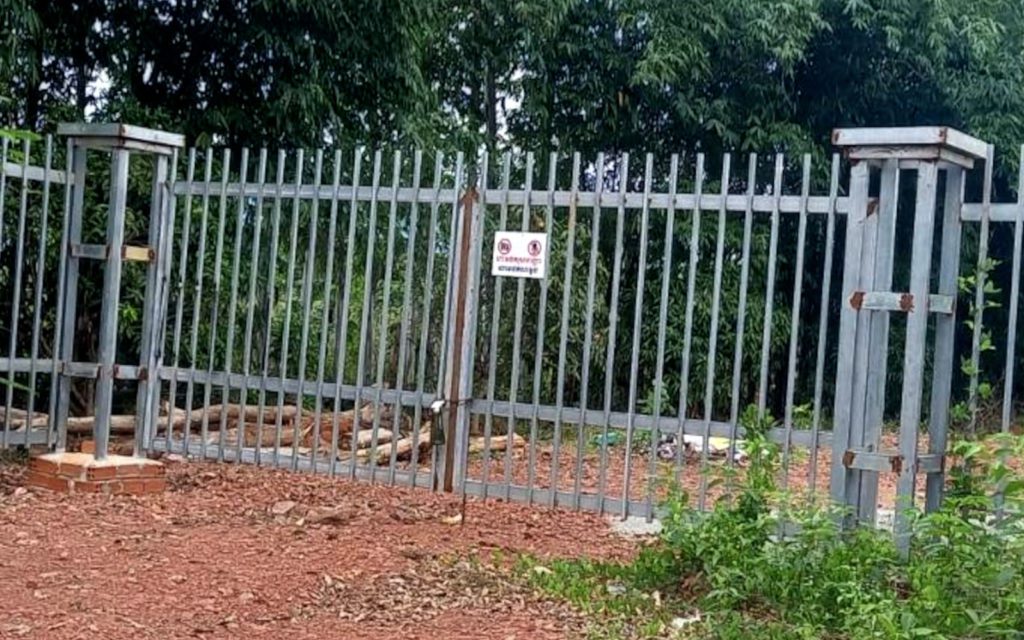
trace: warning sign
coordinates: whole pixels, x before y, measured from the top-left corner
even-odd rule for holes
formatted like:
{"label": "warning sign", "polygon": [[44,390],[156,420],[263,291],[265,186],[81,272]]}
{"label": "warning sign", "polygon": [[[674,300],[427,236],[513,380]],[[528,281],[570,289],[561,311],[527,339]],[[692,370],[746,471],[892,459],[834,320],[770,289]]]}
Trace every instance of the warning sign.
{"label": "warning sign", "polygon": [[514,232],[500,231],[495,233],[492,266],[492,275],[538,279],[544,279],[546,275],[547,249],[547,234],[541,233]]}

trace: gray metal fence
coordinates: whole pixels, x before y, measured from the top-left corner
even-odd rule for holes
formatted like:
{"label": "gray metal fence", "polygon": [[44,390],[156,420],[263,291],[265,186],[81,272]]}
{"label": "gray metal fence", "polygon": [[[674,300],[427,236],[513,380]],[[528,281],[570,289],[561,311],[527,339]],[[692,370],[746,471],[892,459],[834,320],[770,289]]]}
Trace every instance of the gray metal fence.
{"label": "gray metal fence", "polygon": [[[83,418],[60,416],[58,385],[38,386],[37,377],[83,378],[103,360],[78,352],[71,336],[88,313],[68,314],[67,272],[92,250],[75,245],[74,210],[101,220],[117,207],[144,212],[132,219],[148,255],[124,238],[121,260],[147,266],[114,301],[121,322],[105,413],[127,406],[139,449],[275,465],[380,482],[458,488],[480,496],[630,515],[650,515],[670,482],[682,483],[696,505],[707,509],[721,493],[715,475],[743,471],[743,433],[751,421],[771,420],[770,436],[783,447],[784,486],[800,495],[825,498],[836,465],[832,438],[840,316],[850,206],[847,164],[837,154],[823,164],[782,155],[709,158],[700,153],[679,156],[484,154],[475,157],[376,150],[313,153],[159,147],[167,165],[153,164],[143,180],[129,180],[127,156],[109,191],[123,190],[125,203],[93,206],[69,144],[65,170],[52,169],[54,144],[49,138],[35,145],[4,143],[0,210],[17,212],[0,220],[6,358],[0,359],[7,380],[3,443],[37,442],[63,446],[68,424]],[[1003,430],[1015,419],[1013,370],[1024,202],[991,203],[992,161],[985,163],[982,201],[963,204],[960,217],[980,246],[969,257],[986,267],[989,237],[1012,223],[1010,291],[997,295],[1006,301],[1007,337],[1000,343]],[[548,277],[540,281],[491,277],[488,260],[495,230],[542,231],[549,236]],[[953,305],[957,320],[977,315],[966,356],[977,365],[986,349],[980,320],[986,298],[984,277],[973,280],[973,306]],[[967,394],[975,408],[987,388],[975,365]],[[892,507],[896,492],[883,480],[877,502]],[[98,272],[82,273],[82,287],[98,292]],[[72,140],[96,142],[87,129],[78,129]],[[879,434],[882,446],[897,446],[896,435]],[[141,143],[130,152],[146,156],[155,148]],[[871,183],[871,193],[895,187]]]}

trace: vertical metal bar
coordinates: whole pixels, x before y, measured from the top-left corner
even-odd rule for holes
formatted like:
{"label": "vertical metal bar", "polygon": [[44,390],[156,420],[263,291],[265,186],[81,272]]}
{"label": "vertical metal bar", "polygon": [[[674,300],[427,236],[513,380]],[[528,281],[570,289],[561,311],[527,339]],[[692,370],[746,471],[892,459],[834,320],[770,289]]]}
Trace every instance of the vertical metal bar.
{"label": "vertical metal bar", "polygon": [[[482,233],[483,213],[486,208],[486,190],[481,190],[478,199],[470,198],[466,200],[471,217],[464,229],[468,236],[463,249],[468,245],[469,249],[465,254],[468,261],[468,271],[462,268],[465,283],[460,285],[466,300],[464,311],[456,322],[464,324],[461,337],[456,323],[454,334],[460,338],[459,348],[460,358],[458,375],[452,378],[458,383],[457,422],[454,432],[456,436],[452,470],[452,474],[459,479],[458,488],[465,497],[469,445],[470,407],[468,403],[472,396],[474,372],[473,366],[476,340],[477,314],[479,303],[479,279],[482,248]],[[488,175],[489,154],[484,148],[481,152],[480,172],[483,177]]]}
{"label": "vertical metal bar", "polygon": [[[353,278],[352,276],[356,244],[356,234],[359,204],[358,195],[361,178],[363,147],[357,147],[354,153],[352,176],[352,192],[349,205],[349,216],[346,243],[346,255],[341,297],[341,303],[336,324],[340,329],[335,354],[335,363],[336,367],[334,401],[332,420],[332,428],[331,461],[329,471],[331,476],[335,476],[340,443],[340,414],[341,390],[344,380],[347,351],[350,306]],[[355,463],[355,449],[350,450],[353,466]],[[355,406],[359,409],[359,400],[357,396]]]}
{"label": "vertical metal bar", "polygon": [[[158,402],[161,383],[158,374],[163,346],[164,330],[163,320],[166,303],[164,295],[166,274],[171,265],[170,254],[173,243],[169,241],[174,227],[172,196],[167,188],[168,172],[168,157],[158,154],[153,160],[153,178],[151,186],[148,244],[157,257],[146,266],[146,280],[140,354],[143,367],[149,375],[139,382],[136,398],[136,424],[133,454],[139,456],[144,448],[154,449],[156,433],[155,422],[158,411]],[[176,177],[177,152],[171,163]],[[169,451],[170,443],[169,439],[166,444]]]}
{"label": "vertical metal bar", "polygon": [[[75,330],[77,319],[77,307],[79,259],[71,254],[70,245],[81,241],[84,206],[84,197],[87,160],[85,148],[79,147],[74,139],[69,139],[68,150],[73,159],[73,186],[70,204],[67,209],[65,242],[61,248],[62,262],[66,267],[60,293],[58,321],[59,337],[55,339],[56,354],[54,365],[55,374],[60,363],[73,360]],[[70,405],[72,378],[61,375],[57,379],[59,388],[54,398],[56,419],[51,428],[57,432],[58,450],[63,450],[66,443],[66,428]]]}
{"label": "vertical metal bar", "polygon": [[[319,216],[320,188],[322,184],[323,156],[323,149],[316,149],[314,166],[314,195],[310,209],[309,236],[302,276],[302,318],[298,372],[298,392],[296,398],[297,416],[293,423],[294,440],[291,463],[292,470],[298,470],[298,455],[302,437],[307,362],[313,285],[315,277],[317,241]],[[319,424],[312,424],[310,434],[311,440],[310,462],[315,462],[317,443],[319,436]],[[311,470],[315,470],[315,464],[310,464]]]}
{"label": "vertical metal bar", "polygon": [[[256,303],[257,275],[259,270],[263,219],[264,194],[267,164],[267,148],[261,148],[259,155],[257,174],[257,183],[259,187],[255,202],[255,213],[253,225],[252,247],[249,265],[248,292],[247,301],[245,306],[246,316],[243,343],[243,354],[242,369],[244,382],[240,395],[240,431],[237,443],[244,443],[248,397],[250,389],[250,379],[252,359],[252,338]],[[255,427],[255,453],[261,449],[261,422],[256,422]],[[236,450],[236,459],[241,461],[240,448]],[[270,321],[269,316],[266,320],[269,330]]]}
{"label": "vertical metal bar", "polygon": [[[398,200],[397,195],[400,187],[402,156],[400,151],[396,151],[394,155],[389,208],[384,277],[382,283],[383,288],[377,351],[374,403],[371,437],[371,451],[376,451],[380,426],[381,396],[384,384],[385,364],[390,334],[390,316],[392,280],[394,268],[395,238],[396,233]],[[377,464],[376,455],[371,455],[369,460],[370,472],[370,482],[374,483]],[[398,426],[400,416],[397,407],[393,409]]]}
{"label": "vertical metal bar", "polygon": [[727,464],[733,466],[735,459],[737,434],[738,430],[743,358],[743,344],[746,328],[746,313],[749,284],[753,215],[753,202],[756,191],[757,154],[750,154],[748,162],[747,189],[744,217],[739,294],[736,327],[736,339],[733,363],[730,415],[730,443]]}
{"label": "vertical metal bar", "polygon": [[382,156],[381,150],[377,149],[374,153],[370,216],[367,234],[367,245],[363,287],[363,296],[360,325],[355,402],[355,412],[351,437],[351,449],[352,454],[349,472],[350,478],[354,479],[358,462],[356,454],[358,433],[361,426],[361,417],[366,368],[367,332],[370,328],[371,319],[369,315],[371,297],[373,293],[373,269],[376,237],[377,217],[377,210],[380,187],[380,176]]}
{"label": "vertical metal bar", "polygon": [[[58,413],[57,408],[58,390],[67,387],[69,381],[59,376],[59,366],[64,354],[62,331],[66,301],[65,283],[68,276],[68,264],[71,259],[69,250],[69,227],[72,210],[72,186],[79,179],[74,174],[75,153],[72,141],[68,140],[66,145],[64,205],[60,244],[58,250],[58,263],[57,305],[54,317],[54,335],[52,351],[51,380],[49,407],[50,423],[47,430],[47,449],[56,444],[58,449],[62,449],[64,444],[63,430],[58,430]],[[56,431],[57,442],[52,441]]]}
{"label": "vertical metal bar", "polygon": [[[212,374],[215,370],[216,348],[216,337],[218,332],[221,290],[221,275],[227,207],[226,193],[230,174],[230,163],[231,153],[230,149],[224,149],[221,170],[221,189],[219,201],[218,226],[215,248],[213,279],[214,298],[210,318],[210,334],[208,344],[207,380],[204,385],[203,406],[203,414],[201,432],[204,444],[208,438],[209,420],[209,410],[212,392]],[[222,411],[218,440],[217,459],[223,462],[226,432],[226,421]]]}
{"label": "vertical metal bar", "polygon": [[[871,349],[871,330],[879,313],[872,310],[859,314],[856,329],[856,348],[853,361],[852,383],[853,387],[849,434],[846,446],[850,449],[862,449],[865,445],[867,398],[869,378],[869,357]],[[876,213],[877,202],[869,199],[868,212],[863,225],[864,229],[860,273],[860,290],[873,288],[877,270],[878,250],[879,214]],[[866,471],[854,468],[847,470],[846,487],[845,491],[851,505],[856,505],[857,509],[854,515],[860,518],[865,506],[860,502],[861,490]]]}
{"label": "vertical metal bar", "polygon": [[770,354],[776,275],[780,214],[780,205],[784,164],[784,154],[776,154],[775,175],[773,186],[773,203],[769,249],[763,330],[762,337],[758,399],[759,418],[763,418],[766,413],[768,386],[768,366]]}
{"label": "vertical metal bar", "polygon": [[[566,234],[565,265],[562,286],[561,324],[560,329],[558,367],[556,383],[556,411],[554,427],[551,469],[549,506],[554,507],[558,486],[562,433],[564,414],[564,392],[566,361],[569,337],[569,320],[571,309],[575,240],[577,220],[578,188],[580,173],[581,156],[578,152],[573,154],[573,161],[571,179],[571,192]],[[583,455],[582,449],[577,449],[576,454],[578,458]]]}
{"label": "vertical metal bar", "polygon": [[[224,438],[229,424],[227,410],[231,400],[230,377],[233,371],[233,367],[240,273],[240,267],[244,228],[246,219],[246,198],[244,194],[248,173],[249,148],[242,148],[241,155],[239,181],[240,193],[238,200],[233,242],[234,246],[229,295],[227,331],[225,347],[225,363],[224,367],[225,379],[221,394],[223,406],[221,421],[221,447],[224,448]],[[236,439],[236,462],[241,463],[241,454],[245,438],[245,413],[240,411]],[[241,396],[245,395],[245,383],[240,391]],[[223,450],[219,455],[223,457]]]}
{"label": "vertical metal bar", "polygon": [[[941,455],[946,453],[951,387],[955,364],[955,337],[957,322],[955,314],[945,315],[939,314],[936,318],[933,374],[928,428],[929,436],[929,453]],[[937,291],[939,295],[957,296],[960,268],[961,232],[962,225],[961,218],[964,187],[964,169],[949,167],[946,171],[939,272]],[[944,472],[926,474],[926,511],[931,512],[941,507],[944,488]],[[1024,181],[1024,163],[1019,170]],[[1012,346],[1014,342],[1012,334],[1007,343]],[[1020,213],[1018,213],[1017,231],[1020,227]],[[1015,247],[1020,239],[1019,233],[1015,238]],[[1014,277],[1016,282],[1018,269],[1014,268]],[[1015,260],[1019,253],[1015,248]],[[1008,367],[1013,366],[1010,359]],[[1011,298],[1016,301],[1015,293]],[[1023,196],[1018,195],[1019,202]]]}
{"label": "vertical metal bar", "polygon": [[[200,224],[200,234],[198,244],[195,292],[193,300],[193,313],[190,336],[190,367],[186,390],[185,410],[190,416],[192,409],[195,375],[198,365],[197,359],[198,353],[198,336],[206,255],[206,244],[209,208],[209,200],[212,175],[212,160],[213,150],[208,148],[205,154],[205,161],[201,219]],[[201,458],[206,459],[207,439],[206,423],[204,419],[201,424],[200,447]],[[191,428],[191,417],[183,435],[183,451],[188,453]]]}
{"label": "vertical metal bar", "polygon": [[[449,257],[446,275],[446,286],[441,336],[440,355],[436,375],[436,395],[440,398],[445,393],[451,393],[453,382],[458,376],[450,375],[455,366],[449,350],[455,342],[457,319],[462,316],[455,309],[457,290],[457,273],[456,247],[461,245],[459,219],[460,211],[464,209],[465,196],[460,194],[460,189],[463,185],[464,155],[460,151],[456,156],[456,165],[453,183],[453,196],[449,227]],[[445,456],[453,452],[448,450],[448,442],[441,442],[444,431],[437,427],[432,438],[431,467],[431,491],[437,488],[437,474],[441,444],[445,445]],[[453,466],[448,464],[444,470],[443,486],[450,489],[454,474]],[[482,200],[486,198],[485,190],[478,195]],[[457,407],[453,410],[449,407],[449,415],[457,413]],[[487,156],[485,152],[482,157],[486,162]],[[447,403],[451,404],[452,399],[450,396]],[[486,170],[481,173],[486,176]]]}
{"label": "vertical metal bar", "polygon": [[121,277],[123,264],[120,249],[124,244],[124,224],[129,166],[129,151],[115,148],[112,152],[110,195],[106,239],[109,251],[104,270],[100,324],[98,339],[98,375],[96,383],[96,408],[94,429],[95,455],[96,460],[105,459],[107,454],[112,404],[113,380],[113,371],[115,363]]}
{"label": "vertical metal bar", "polygon": [[[189,245],[191,241],[192,195],[195,172],[196,151],[193,147],[189,152],[186,179],[186,192],[184,204],[184,218],[181,239],[181,254],[178,266],[178,280],[176,289],[176,309],[172,340],[171,374],[169,384],[169,415],[165,433],[168,451],[172,445],[174,428],[174,416],[177,409],[177,377],[179,362],[184,308],[185,286],[188,270]],[[183,437],[191,429],[191,407],[186,406],[184,410],[186,413]],[[202,270],[200,262],[196,270]],[[187,456],[187,448],[182,452]]]}
{"label": "vertical metal bar", "polygon": [[[633,438],[634,434],[640,354],[640,338],[643,320],[643,303],[647,266],[648,235],[650,219],[650,201],[653,166],[653,154],[648,153],[645,160],[644,187],[641,217],[640,242],[637,273],[636,298],[635,298],[627,414],[626,453],[623,483],[623,496],[621,515],[624,520],[629,514],[629,510],[632,463]],[[652,430],[652,450],[657,444],[653,437],[657,430]],[[648,486],[654,483],[654,477],[648,477]],[[648,520],[654,515],[649,513]]]}
{"label": "vertical metal bar", "polygon": [[853,379],[855,352],[857,348],[857,330],[860,323],[860,312],[851,305],[850,299],[860,286],[865,221],[868,205],[869,170],[867,162],[858,162],[851,167],[844,259],[843,286],[838,346],[832,453],[831,460],[830,491],[833,502],[848,506],[850,497],[846,491],[848,473],[843,463],[843,457],[850,443],[851,413],[853,398]]}
{"label": "vertical metal bar", "polygon": [[[585,328],[581,370],[579,427],[577,448],[580,453],[577,457],[574,481],[575,510],[580,510],[581,484],[582,480],[583,454],[585,450],[586,416],[588,402],[590,369],[592,355],[593,323],[597,273],[597,265],[600,242],[600,222],[602,210],[601,204],[606,173],[604,153],[598,153],[595,169],[595,188],[591,227],[591,243],[588,270],[587,301],[584,317]],[[603,504],[599,504],[599,509],[603,510]]]}
{"label": "vertical metal bar", "polygon": [[[311,472],[316,474],[317,468],[316,464],[318,447],[322,438],[322,417],[325,373],[327,354],[328,327],[330,323],[329,315],[335,279],[335,249],[337,234],[337,223],[342,156],[338,149],[334,154],[333,163],[332,186],[328,227],[327,250],[322,298],[322,309],[320,321],[320,335],[317,356],[316,391],[314,413],[311,460]],[[329,453],[332,469],[337,456],[337,441],[332,435]]]}
{"label": "vertical metal bar", "polygon": [[[856,443],[858,448],[876,449],[880,445],[882,424],[884,416],[888,361],[890,313],[873,313],[869,320],[867,356],[867,384],[864,397],[864,429],[862,442]],[[900,187],[899,161],[895,159],[885,160],[881,177],[873,277],[873,281],[868,282],[874,291],[889,291],[892,287],[896,224]],[[871,471],[859,471],[859,517],[861,521],[873,525],[876,521],[876,513],[878,486],[878,473]]]}
{"label": "vertical metal bar", "polygon": [[[410,207],[410,216],[405,255],[405,268],[401,318],[399,330],[399,350],[396,377],[396,389],[399,393],[396,400],[394,411],[395,418],[393,422],[394,440],[399,440],[403,413],[401,394],[405,387],[405,372],[412,311],[411,295],[414,272],[415,243],[418,231],[419,215],[419,200],[422,165],[422,151],[416,149],[413,160],[413,195]],[[389,463],[389,474],[388,483],[394,486],[398,450],[397,446],[392,446]],[[414,448],[418,448],[418,429],[409,433],[414,442]]]}
{"label": "vertical metal bar", "polygon": [[[550,278],[546,277],[540,282],[540,298],[538,307],[533,380],[532,411],[530,426],[530,437],[528,455],[528,484],[529,488],[528,497],[529,504],[533,504],[536,478],[536,460],[537,440],[539,436],[539,422],[538,415],[541,399],[540,394],[545,342],[547,301]],[[554,204],[554,194],[556,183],[557,154],[553,151],[549,156],[549,175],[547,196],[548,202],[546,210],[544,231],[550,235],[552,227]],[[550,256],[550,246],[548,246],[548,256]],[[513,443],[509,442],[507,446],[511,447]]]}
{"label": "vertical metal bar", "polygon": [[[164,294],[166,287],[166,275],[171,264],[170,255],[173,244],[169,239],[173,231],[174,219],[173,197],[168,189],[168,156],[158,155],[153,160],[154,172],[150,195],[151,200],[150,215],[149,246],[155,253],[155,259],[147,264],[147,280],[142,327],[142,338],[140,352],[142,363],[148,375],[138,385],[136,401],[136,423],[133,454],[139,456],[144,448],[154,449],[156,431],[155,423],[158,412],[159,394],[161,383],[158,373],[164,346],[165,326],[163,321],[167,304]],[[177,150],[170,161],[174,176],[176,176]]]}
{"label": "vertical metal bar", "polygon": [[[427,261],[424,281],[419,346],[417,357],[416,386],[417,396],[413,421],[413,437],[417,439],[422,428],[422,414],[426,376],[427,347],[429,342],[431,325],[430,321],[433,295],[433,278],[436,250],[439,203],[444,157],[440,151],[435,153],[433,191],[431,200],[429,230],[427,244]],[[411,483],[413,487],[417,486],[419,449],[418,440],[410,456]]]}
{"label": "vertical metal bar", "polygon": [[[654,488],[658,467],[657,449],[660,443],[662,407],[662,398],[664,391],[664,363],[669,297],[672,274],[672,249],[674,240],[676,199],[679,155],[674,153],[671,157],[668,191],[668,200],[664,233],[664,252],[662,260],[662,274],[660,296],[655,379],[655,392],[653,412],[654,424],[651,434],[651,447],[648,489],[646,499],[646,506],[649,516],[653,513]],[[680,441],[676,446],[683,446]]]}
{"label": "vertical metal bar", "polygon": [[[702,470],[707,468],[709,451],[710,423],[713,415],[714,395],[714,384],[721,303],[725,235],[727,216],[727,202],[731,172],[731,154],[725,153],[723,159],[721,186],[721,197],[718,220],[714,266],[711,315],[709,333],[707,364],[705,374],[704,415],[704,425],[701,458]],[[707,478],[702,474],[699,496],[699,509],[704,510],[706,504]]]}
{"label": "vertical metal bar", "polygon": [[[453,492],[456,476],[460,479],[459,487],[464,489],[464,477],[460,472],[464,470],[464,458],[459,457],[465,450],[464,442],[468,437],[468,417],[463,406],[463,399],[466,395],[472,359],[472,333],[474,328],[470,317],[474,312],[475,296],[472,290],[474,254],[474,221],[477,215],[474,209],[475,194],[473,186],[468,186],[460,201],[456,241],[450,284],[452,312],[446,348],[447,364],[444,370],[443,383],[447,389],[447,409],[445,419],[442,489],[446,492]],[[488,153],[481,149],[479,174],[485,178],[488,174]],[[486,185],[486,179],[481,179],[481,185]]]}
{"label": "vertical metal bar", "polygon": [[685,432],[689,400],[690,355],[692,343],[693,318],[695,305],[697,265],[699,257],[701,209],[701,203],[705,173],[704,168],[705,158],[703,153],[698,153],[696,159],[694,189],[695,206],[692,212],[689,251],[686,302],[684,324],[684,340],[681,366],[678,417],[677,451],[675,467],[676,478],[681,477],[683,468]]}
{"label": "vertical metal bar", "polygon": [[[29,384],[25,441],[26,449],[30,444],[30,436],[35,416],[36,375],[41,326],[42,294],[45,282],[45,257],[48,235],[48,231],[50,196],[52,161],[52,136],[48,135],[45,140],[45,150],[44,173],[39,242],[37,254],[34,297],[29,379]],[[56,380],[52,379],[51,385],[55,384]],[[46,443],[49,445],[49,434]]]}
{"label": "vertical metal bar", "polygon": [[257,465],[262,462],[264,422],[264,413],[267,389],[270,373],[270,361],[273,338],[273,315],[276,305],[276,289],[281,210],[286,158],[285,151],[279,151],[277,160],[274,201],[271,217],[271,225],[270,252],[267,269],[267,286],[265,294],[265,324],[263,332],[262,357],[260,382],[256,423],[257,424],[255,460]]}
{"label": "vertical metal bar", "polygon": [[[0,170],[0,255],[2,255],[3,240],[3,218],[6,205],[6,196],[7,174],[6,170]],[[5,137],[0,140],[0,168],[5,169],[8,157],[9,145],[9,139]]]}
{"label": "vertical metal bar", "polygon": [[806,153],[803,158],[803,166],[798,226],[797,245],[791,318],[784,417],[785,439],[783,446],[783,473],[781,485],[784,491],[788,488],[790,453],[794,415],[794,408],[796,384],[800,313],[801,313],[807,219],[807,211],[810,185],[811,155]]}
{"label": "vertical metal bar", "polygon": [[937,167],[936,163],[920,163],[918,170],[918,178],[910,279],[910,294],[920,302],[908,311],[902,399],[901,403],[899,448],[902,464],[897,484],[896,535],[897,548],[904,554],[909,552],[909,524],[907,511],[913,504],[917,465],[918,432],[922,408],[924,374],[929,309],[927,302],[930,292],[931,258],[935,221]]}
{"label": "vertical metal bar", "polygon": [[[499,344],[500,316],[502,303],[504,278],[494,278],[494,291],[488,355],[489,360],[488,367],[487,397],[488,403],[484,419],[484,439],[482,487],[482,495],[485,500],[489,494],[488,484],[490,477],[491,440],[493,429],[493,410],[496,387],[496,374]],[[503,162],[502,192],[498,225],[498,231],[507,229],[508,207],[508,198],[510,179],[511,155],[508,151],[504,153]],[[486,191],[486,177],[483,175],[481,191]]]}
{"label": "vertical metal bar", "polygon": [[983,315],[985,304],[985,292],[988,264],[988,250],[994,158],[994,147],[988,144],[984,172],[982,211],[980,224],[973,323],[971,350],[971,372],[969,384],[969,403],[970,415],[969,432],[973,435],[976,431],[978,407],[978,393],[980,366],[981,342],[983,331]]}
{"label": "vertical metal bar", "polygon": [[839,172],[839,155],[834,153],[832,160],[827,218],[824,263],[822,273],[822,287],[821,291],[813,405],[811,449],[810,454],[809,487],[812,503],[816,497],[819,444],[821,420],[821,405],[824,382],[824,371],[828,329],[829,307],[833,262],[836,212],[836,203],[838,196]]}
{"label": "vertical metal bar", "polygon": [[[9,337],[9,356],[11,367],[8,374],[4,420],[1,447],[5,448],[8,446],[15,374],[13,364],[16,355],[23,273],[24,257],[25,231],[29,180],[28,173],[31,147],[30,142],[27,138],[23,144],[22,178],[20,196],[16,243],[14,283],[12,295],[11,322]],[[31,426],[31,416],[26,425],[26,442]]]}
{"label": "vertical metal bar", "polygon": [[[1019,164],[1017,209],[1014,222],[1013,251],[1011,266],[1011,281],[1006,360],[1004,377],[1005,381],[1004,385],[1001,416],[1001,431],[1008,432],[1011,422],[1016,340],[1018,317],[1022,240],[1024,233],[1024,145],[1020,153],[1021,162]],[[953,178],[953,170],[949,169],[947,173],[947,182]],[[945,242],[946,232],[946,224],[943,224],[943,237]],[[950,204],[948,186],[946,206]],[[945,265],[947,260],[944,255],[940,264]]]}
{"label": "vertical metal bar", "polygon": [[[514,440],[516,420],[515,405],[517,401],[520,372],[519,368],[521,357],[521,340],[524,306],[525,279],[517,279],[516,306],[513,337],[513,349],[509,398],[509,413],[506,434],[509,444]],[[525,232],[529,230],[530,226],[532,183],[534,164],[534,157],[532,152],[527,153],[524,189],[524,204],[522,210],[520,229]],[[511,492],[511,471],[513,446],[507,446],[505,453],[505,500],[509,501]]]}
{"label": "vertical metal bar", "polygon": [[[598,495],[599,509],[603,514],[606,495],[609,448],[608,435],[613,396],[619,298],[620,291],[626,193],[628,189],[629,153],[623,153],[620,164],[618,199],[616,218],[616,231],[614,249],[611,298],[609,308],[609,328],[605,364],[605,376],[602,429],[601,460]],[[628,495],[623,494],[622,501],[628,501]],[[632,453],[627,450],[625,454],[627,460]]]}
{"label": "vertical metal bar", "polygon": [[[296,159],[296,165],[288,250],[285,302],[285,311],[280,354],[280,391],[277,395],[277,409],[275,417],[275,440],[273,458],[274,465],[278,467],[283,427],[283,417],[285,398],[284,384],[287,379],[290,346],[291,320],[294,295],[296,253],[298,248],[298,233],[301,204],[300,194],[305,166],[303,149],[298,149]],[[301,388],[297,397],[296,414],[293,420],[292,467],[296,466],[295,458],[299,444],[301,413]]]}

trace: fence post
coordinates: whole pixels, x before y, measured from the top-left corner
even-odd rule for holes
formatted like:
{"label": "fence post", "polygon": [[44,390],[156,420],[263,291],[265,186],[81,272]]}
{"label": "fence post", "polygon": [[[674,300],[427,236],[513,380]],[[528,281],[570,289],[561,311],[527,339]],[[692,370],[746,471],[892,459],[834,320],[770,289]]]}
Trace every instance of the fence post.
{"label": "fence post", "polygon": [[[92,370],[95,375],[94,457],[99,461],[107,457],[114,381],[120,375],[117,359],[118,320],[122,271],[124,260],[147,262],[148,274],[142,341],[141,366],[136,369],[140,386],[139,399],[141,405],[137,414],[135,452],[139,453],[139,443],[149,427],[151,413],[145,410],[150,399],[149,384],[159,384],[159,360],[153,356],[161,336],[158,266],[165,260],[163,242],[166,208],[161,189],[154,188],[155,201],[150,213],[150,247],[132,247],[125,243],[125,224],[130,161],[133,152],[156,156],[154,185],[162,184],[166,177],[168,157],[185,144],[180,135],[117,124],[61,124],[57,133],[69,138],[74,158],[74,189],[70,212],[68,244],[64,249],[68,267],[64,290],[63,314],[59,353],[58,409],[56,419],[59,441],[63,446],[70,401],[70,377],[84,374],[73,362],[79,260],[85,258],[103,262],[103,281],[96,367]],[[81,245],[81,232],[85,207],[84,193],[87,183],[86,154],[90,149],[111,153],[111,168],[105,246]]]}
{"label": "fence post", "polygon": [[[852,163],[837,372],[831,486],[832,500],[847,509],[846,524],[875,521],[879,473],[897,474],[896,541],[901,553],[907,554],[910,545],[908,511],[914,506],[916,474],[928,473],[927,509],[938,509],[945,466],[945,449],[953,359],[956,287],[959,264],[960,214],[964,171],[986,156],[987,144],[944,126],[888,129],[836,129],[832,142],[843,149]],[[907,313],[906,343],[904,347],[898,450],[884,450],[881,440],[890,313]],[[901,171],[917,172],[912,232],[909,291],[891,292],[896,218],[898,211]],[[918,438],[922,417],[929,313],[938,315],[929,421],[929,452],[920,455]],[[931,293],[932,248],[936,227],[937,198],[940,170],[946,173],[946,189],[941,228],[942,240],[938,293]],[[871,171],[880,171],[879,197],[870,197]]]}
{"label": "fence post", "polygon": [[477,196],[475,188],[469,187],[460,200],[458,221],[457,251],[452,258],[456,260],[454,274],[455,278],[452,301],[452,324],[446,382],[448,388],[445,418],[445,438],[442,487],[445,492],[453,491],[455,477],[461,477],[459,455],[463,447],[459,446],[464,430],[460,428],[465,414],[463,406],[466,374],[471,370],[471,345],[468,345],[467,335],[473,335],[472,324],[468,319],[469,308],[473,302],[470,292],[470,280],[473,274],[471,267],[473,251],[473,222],[475,205]]}

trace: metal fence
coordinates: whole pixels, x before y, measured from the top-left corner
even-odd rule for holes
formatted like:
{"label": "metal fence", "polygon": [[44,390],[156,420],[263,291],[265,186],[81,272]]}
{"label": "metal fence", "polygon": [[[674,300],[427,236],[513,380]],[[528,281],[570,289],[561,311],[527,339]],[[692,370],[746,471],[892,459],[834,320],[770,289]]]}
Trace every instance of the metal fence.
{"label": "metal fence", "polygon": [[[356,150],[350,153],[165,149],[166,175],[155,165],[112,167],[111,188],[72,187],[75,155],[69,143],[65,170],[54,169],[52,140],[4,146],[0,210],[17,212],[0,220],[3,335],[9,348],[0,365],[6,377],[3,443],[65,445],[69,425],[90,424],[88,417],[61,417],[55,378],[74,377],[67,394],[104,377],[96,356],[77,342],[95,310],[102,271],[80,272],[78,313],[67,312],[66,271],[90,256],[73,242],[75,209],[84,212],[79,223],[99,237],[116,203],[101,197],[122,188],[128,233],[122,241],[126,280],[119,288],[111,412],[125,412],[139,449],[268,464],[388,483],[460,488],[479,496],[632,515],[650,515],[672,481],[689,490],[694,504],[706,509],[720,494],[714,474],[743,471],[743,427],[770,419],[770,436],[783,447],[784,487],[802,495],[826,497],[833,466],[832,425],[847,218],[851,205],[845,162],[837,154],[823,166],[783,155],[734,157],[551,154],[453,155]],[[960,219],[977,230],[978,248],[967,247],[965,263],[1007,255],[1009,294],[985,294],[985,278],[972,280],[974,306],[955,306],[956,318],[981,317],[985,299],[1005,299],[1007,331],[998,331],[1002,429],[1014,421],[1013,370],[1024,202],[992,203],[992,162],[987,162],[980,203],[964,203]],[[539,281],[491,277],[488,259],[496,230],[542,231],[549,236],[548,277]],[[979,364],[986,345],[980,323],[956,352]],[[1011,223],[1014,238],[989,251],[989,238]],[[878,503],[894,505],[895,492],[883,481]],[[982,396],[976,374],[968,376],[974,406]],[[882,446],[895,446],[895,436],[882,434]]]}

